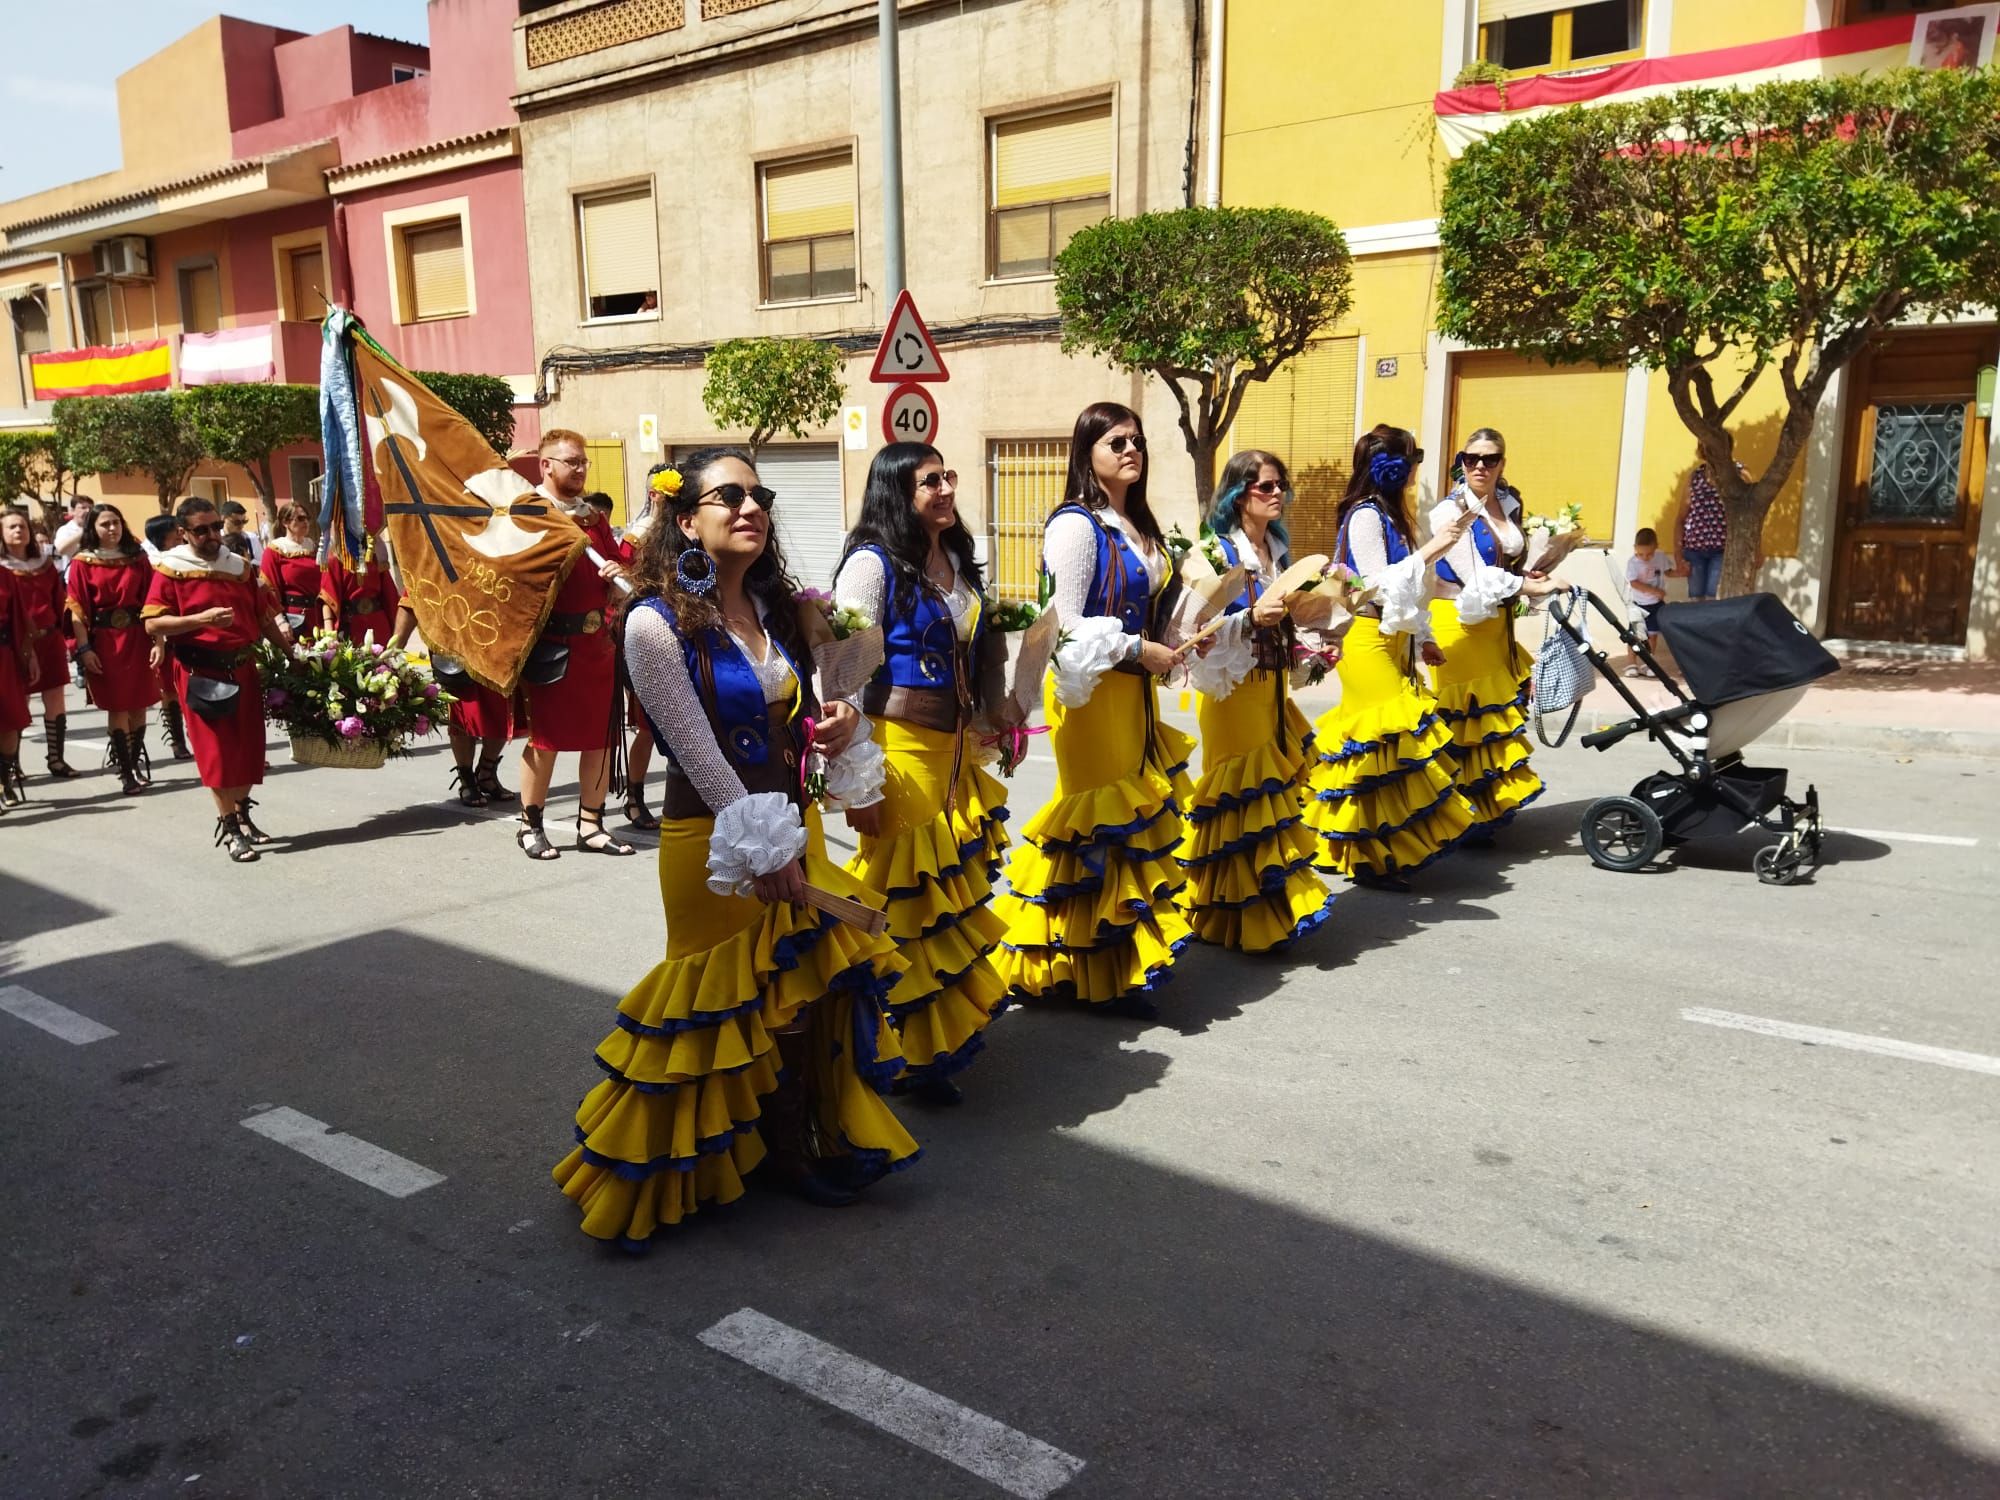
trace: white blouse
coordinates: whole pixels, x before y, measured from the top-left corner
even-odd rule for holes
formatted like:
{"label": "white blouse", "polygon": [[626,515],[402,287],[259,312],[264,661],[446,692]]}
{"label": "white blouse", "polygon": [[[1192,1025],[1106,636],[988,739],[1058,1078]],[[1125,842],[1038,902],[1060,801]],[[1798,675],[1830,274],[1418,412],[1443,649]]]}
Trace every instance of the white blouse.
{"label": "white blouse", "polygon": [[[1461,623],[1472,626],[1498,615],[1506,602],[1519,593],[1522,579],[1511,571],[1483,562],[1470,527],[1444,558],[1462,582],[1455,584],[1439,576],[1436,580],[1437,597],[1457,600]],[[1480,510],[1503,556],[1518,556],[1525,544],[1517,519],[1521,509],[1518,495],[1504,485],[1496,492],[1504,515],[1496,521],[1489,504]],[[1454,519],[1471,493],[1460,486],[1431,510],[1429,521],[1434,534]]]}

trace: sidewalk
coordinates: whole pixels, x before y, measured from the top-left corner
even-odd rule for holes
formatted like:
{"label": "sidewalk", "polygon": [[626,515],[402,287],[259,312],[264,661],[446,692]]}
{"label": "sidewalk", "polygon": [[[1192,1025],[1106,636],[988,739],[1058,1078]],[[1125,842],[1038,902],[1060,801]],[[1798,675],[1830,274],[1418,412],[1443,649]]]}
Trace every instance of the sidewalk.
{"label": "sidewalk", "polygon": [[[1946,754],[2000,759],[2000,663],[1953,663],[1857,658],[1843,662],[1841,671],[1816,683],[1790,715],[1757,743],[1768,748],[1822,748],[1906,754]],[[1577,719],[1576,736],[1631,718],[1630,710],[1601,675]],[[1332,679],[1297,696],[1302,710],[1317,716],[1338,701],[1337,680]],[[1674,700],[1663,686],[1649,678],[1628,681],[1647,707],[1664,707]]]}

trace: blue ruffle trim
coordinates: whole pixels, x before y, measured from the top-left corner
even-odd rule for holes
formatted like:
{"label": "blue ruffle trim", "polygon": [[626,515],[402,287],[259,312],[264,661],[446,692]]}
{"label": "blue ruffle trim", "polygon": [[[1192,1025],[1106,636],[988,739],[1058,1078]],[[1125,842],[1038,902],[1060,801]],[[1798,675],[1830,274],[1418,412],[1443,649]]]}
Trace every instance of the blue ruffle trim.
{"label": "blue ruffle trim", "polygon": [[1313,800],[1326,803],[1334,803],[1369,794],[1397,783],[1449,754],[1451,747],[1447,744],[1431,755],[1418,760],[1401,761],[1397,770],[1377,776],[1363,778],[1349,785],[1310,792]]}
{"label": "blue ruffle trim", "polygon": [[645,1163],[634,1163],[597,1153],[587,1145],[587,1134],[582,1126],[574,1126],[573,1131],[584,1161],[591,1165],[607,1170],[623,1180],[643,1181],[664,1171],[693,1171],[703,1156],[719,1154],[729,1149],[738,1138],[756,1128],[761,1113],[757,1119],[739,1123],[728,1132],[697,1141],[695,1156],[681,1157],[670,1155],[655,1158]]}
{"label": "blue ruffle trim", "polygon": [[[1025,905],[1043,908],[1064,904],[1082,897],[1095,896],[1102,891],[1104,883],[1101,872],[1091,880],[1062,885],[1050,886],[1038,894],[1031,896],[1019,891],[1010,892]],[[1151,901],[1158,902],[1168,897],[1181,886],[1162,883],[1151,892]],[[1164,860],[1170,851],[1164,851],[1153,860]]]}
{"label": "blue ruffle trim", "polygon": [[1513,698],[1504,702],[1489,704],[1483,704],[1475,700],[1460,709],[1445,708],[1441,702],[1437,713],[1446,723],[1455,723],[1468,719],[1511,710],[1526,712],[1530,697],[1530,681],[1523,680]]}
{"label": "blue ruffle trim", "polygon": [[1243,910],[1282,894],[1292,877],[1313,867],[1314,860],[1311,854],[1285,864],[1266,867],[1260,873],[1260,889],[1252,896],[1236,901],[1190,902],[1190,917],[1205,912]]}
{"label": "blue ruffle trim", "polygon": [[1519,761],[1511,765],[1498,767],[1468,780],[1461,776],[1457,778],[1457,783],[1464,791],[1481,787],[1516,771],[1525,770],[1534,775],[1529,761]]}
{"label": "blue ruffle trim", "polygon": [[[764,997],[761,993],[751,999],[723,1010],[701,1012],[689,1018],[669,1021],[661,1026],[647,1026],[619,1011],[615,1015],[615,1025],[629,1033],[651,1037],[670,1037],[684,1032],[711,1028],[763,1005]],[[819,925],[782,938],[773,947],[774,967],[766,974],[759,977],[760,988],[774,974],[792,971],[839,919],[819,913]]]}
{"label": "blue ruffle trim", "polygon": [[1519,812],[1539,799],[1548,788],[1542,786],[1497,817],[1474,824],[1463,837],[1469,841],[1485,841],[1500,829],[1511,823]]}
{"label": "blue ruffle trim", "polygon": [[1298,824],[1303,816],[1296,814],[1281,820],[1267,828],[1244,834],[1217,849],[1192,859],[1183,859],[1179,861],[1183,868],[1190,871],[1202,868],[1254,848],[1269,841]]}
{"label": "blue ruffle trim", "polygon": [[[1388,740],[1365,741],[1345,740],[1337,753],[1331,754],[1322,751],[1318,757],[1322,763],[1334,765],[1383,748],[1388,745]],[[1408,729],[1396,731],[1396,738],[1415,738],[1425,734],[1441,720],[1435,711],[1427,711],[1414,726]]]}
{"label": "blue ruffle trim", "polygon": [[1461,795],[1456,785],[1450,785],[1429,804],[1397,823],[1351,833],[1332,833],[1322,829],[1315,830],[1321,840],[1330,843],[1355,842],[1384,839],[1427,819],[1452,798]]}
{"label": "blue ruffle trim", "polygon": [[1177,799],[1170,795],[1164,799],[1159,811],[1121,825],[1095,825],[1086,837],[1080,839],[1048,838],[1036,841],[1042,849],[1086,855],[1091,851],[1107,846],[1122,846],[1133,835],[1143,831],[1170,815],[1178,816],[1180,810]]}
{"label": "blue ruffle trim", "polygon": [[[1144,982],[1123,992],[1118,996],[1107,1000],[1083,1002],[1092,1008],[1107,1006],[1129,996],[1154,994],[1172,980],[1174,966],[1192,939],[1184,938],[1171,945],[1167,960],[1151,971]],[[1045,991],[1037,992],[1016,988],[1009,993],[1023,1002],[1078,1000],[1073,982],[1065,982]]]}
{"label": "blue ruffle trim", "polygon": [[[921,1067],[909,1066],[895,1087],[895,1093],[907,1092],[926,1082],[952,1077],[968,1068],[986,1046],[984,1026],[953,1052],[936,1058]],[[1011,994],[1002,997],[988,1013],[987,1025],[1013,1007]],[[905,1013],[918,1009],[932,1001],[928,1000],[904,1009]]]}
{"label": "blue ruffle trim", "polygon": [[[1402,877],[1416,873],[1456,850],[1471,838],[1471,829],[1467,832],[1448,840],[1415,865],[1406,866],[1390,863],[1385,867],[1379,867],[1370,862],[1363,862],[1360,869],[1386,877]],[[1351,882],[1357,877],[1354,871],[1343,872],[1326,865],[1317,865],[1317,869],[1322,873],[1342,876]]]}
{"label": "blue ruffle trim", "polygon": [[1165,906],[1185,888],[1184,883],[1169,893],[1167,899],[1158,899],[1153,903],[1131,905],[1135,920],[1128,922],[1101,921],[1089,944],[1079,944],[1063,938],[1051,943],[1033,945],[1004,942],[999,946],[1015,952],[1047,952],[1070,953],[1098,952],[1129,944],[1141,921],[1154,922],[1153,912],[1156,905]]}
{"label": "blue ruffle trim", "polygon": [[1257,786],[1241,792],[1226,794],[1211,801],[1203,801],[1198,790],[1187,816],[1189,824],[1201,824],[1223,813],[1244,808],[1256,802],[1279,796],[1298,785],[1298,778],[1268,778]]}
{"label": "blue ruffle trim", "polygon": [[1527,740],[1529,731],[1526,720],[1510,728],[1496,730],[1476,740],[1467,742],[1454,739],[1448,748],[1456,754],[1463,755],[1487,745],[1511,739]]}

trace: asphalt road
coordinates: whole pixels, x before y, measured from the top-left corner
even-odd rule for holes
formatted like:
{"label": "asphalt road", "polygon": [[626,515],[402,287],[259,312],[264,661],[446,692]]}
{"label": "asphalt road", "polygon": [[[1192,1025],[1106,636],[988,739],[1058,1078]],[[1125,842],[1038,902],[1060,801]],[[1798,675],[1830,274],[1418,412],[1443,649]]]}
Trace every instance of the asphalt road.
{"label": "asphalt road", "polygon": [[[369,774],[275,766],[258,817],[290,844],[243,868],[209,847],[207,803],[184,765],[130,801],[104,775],[49,789],[0,826],[0,1496],[991,1496],[1034,1491],[1009,1455],[1031,1438],[1082,1465],[1061,1496],[1996,1496],[2000,1484],[2000,1026],[1994,1011],[2000,764],[1787,752],[1840,827],[1815,882],[1767,889],[1747,873],[1755,839],[1697,845],[1652,874],[1595,871],[1574,839],[1581,805],[1655,768],[1646,746],[1544,755],[1551,791],[1491,852],[1460,854],[1423,875],[1416,896],[1345,892],[1327,929],[1279,961],[1192,952],[1150,1026],[1048,1009],[1003,1018],[956,1111],[905,1109],[926,1158],[843,1213],[760,1191],[628,1258],[588,1243],[549,1178],[618,995],[656,959],[662,935],[651,859],[525,861],[504,819],[445,805],[441,750]],[[822,1361],[815,1396],[698,1338],[745,1307],[877,1368]],[[330,1125],[385,1192],[266,1137],[279,1109]],[[821,1399],[908,1415],[907,1391],[883,1371],[1013,1431],[931,1411],[924,1447]],[[1053,769],[1042,746],[1012,786],[1023,813],[1046,796]],[[1690,1009],[1845,1033],[1777,1034],[1685,1018]],[[1869,1037],[1946,1050],[1897,1056],[1854,1047]]]}

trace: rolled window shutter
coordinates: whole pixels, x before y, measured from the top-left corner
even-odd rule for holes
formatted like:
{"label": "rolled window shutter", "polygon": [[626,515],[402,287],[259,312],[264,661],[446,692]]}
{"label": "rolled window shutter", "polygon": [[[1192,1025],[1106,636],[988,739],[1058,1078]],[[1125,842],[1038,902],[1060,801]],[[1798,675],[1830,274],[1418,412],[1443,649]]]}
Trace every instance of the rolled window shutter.
{"label": "rolled window shutter", "polygon": [[767,242],[853,232],[855,223],[853,162],[848,154],[802,162],[774,164],[764,171],[765,222]]}
{"label": "rolled window shutter", "polygon": [[1479,22],[1483,25],[1505,20],[1570,9],[1588,0],[1480,0]]}
{"label": "rolled window shutter", "polygon": [[996,124],[994,128],[994,208],[1001,208],[1073,198],[1108,196],[1111,190],[1113,151],[1109,102],[1081,109]]}
{"label": "rolled window shutter", "polygon": [[318,249],[294,251],[290,257],[292,316],[294,320],[315,321],[326,311],[322,298],[325,289],[324,258]]}
{"label": "rolled window shutter", "polygon": [[418,319],[463,314],[468,311],[467,284],[461,222],[456,219],[405,231],[413,316]]}
{"label": "rolled window shutter", "polygon": [[581,200],[579,207],[585,263],[587,293],[592,299],[655,292],[659,289],[656,220],[650,187]]}

